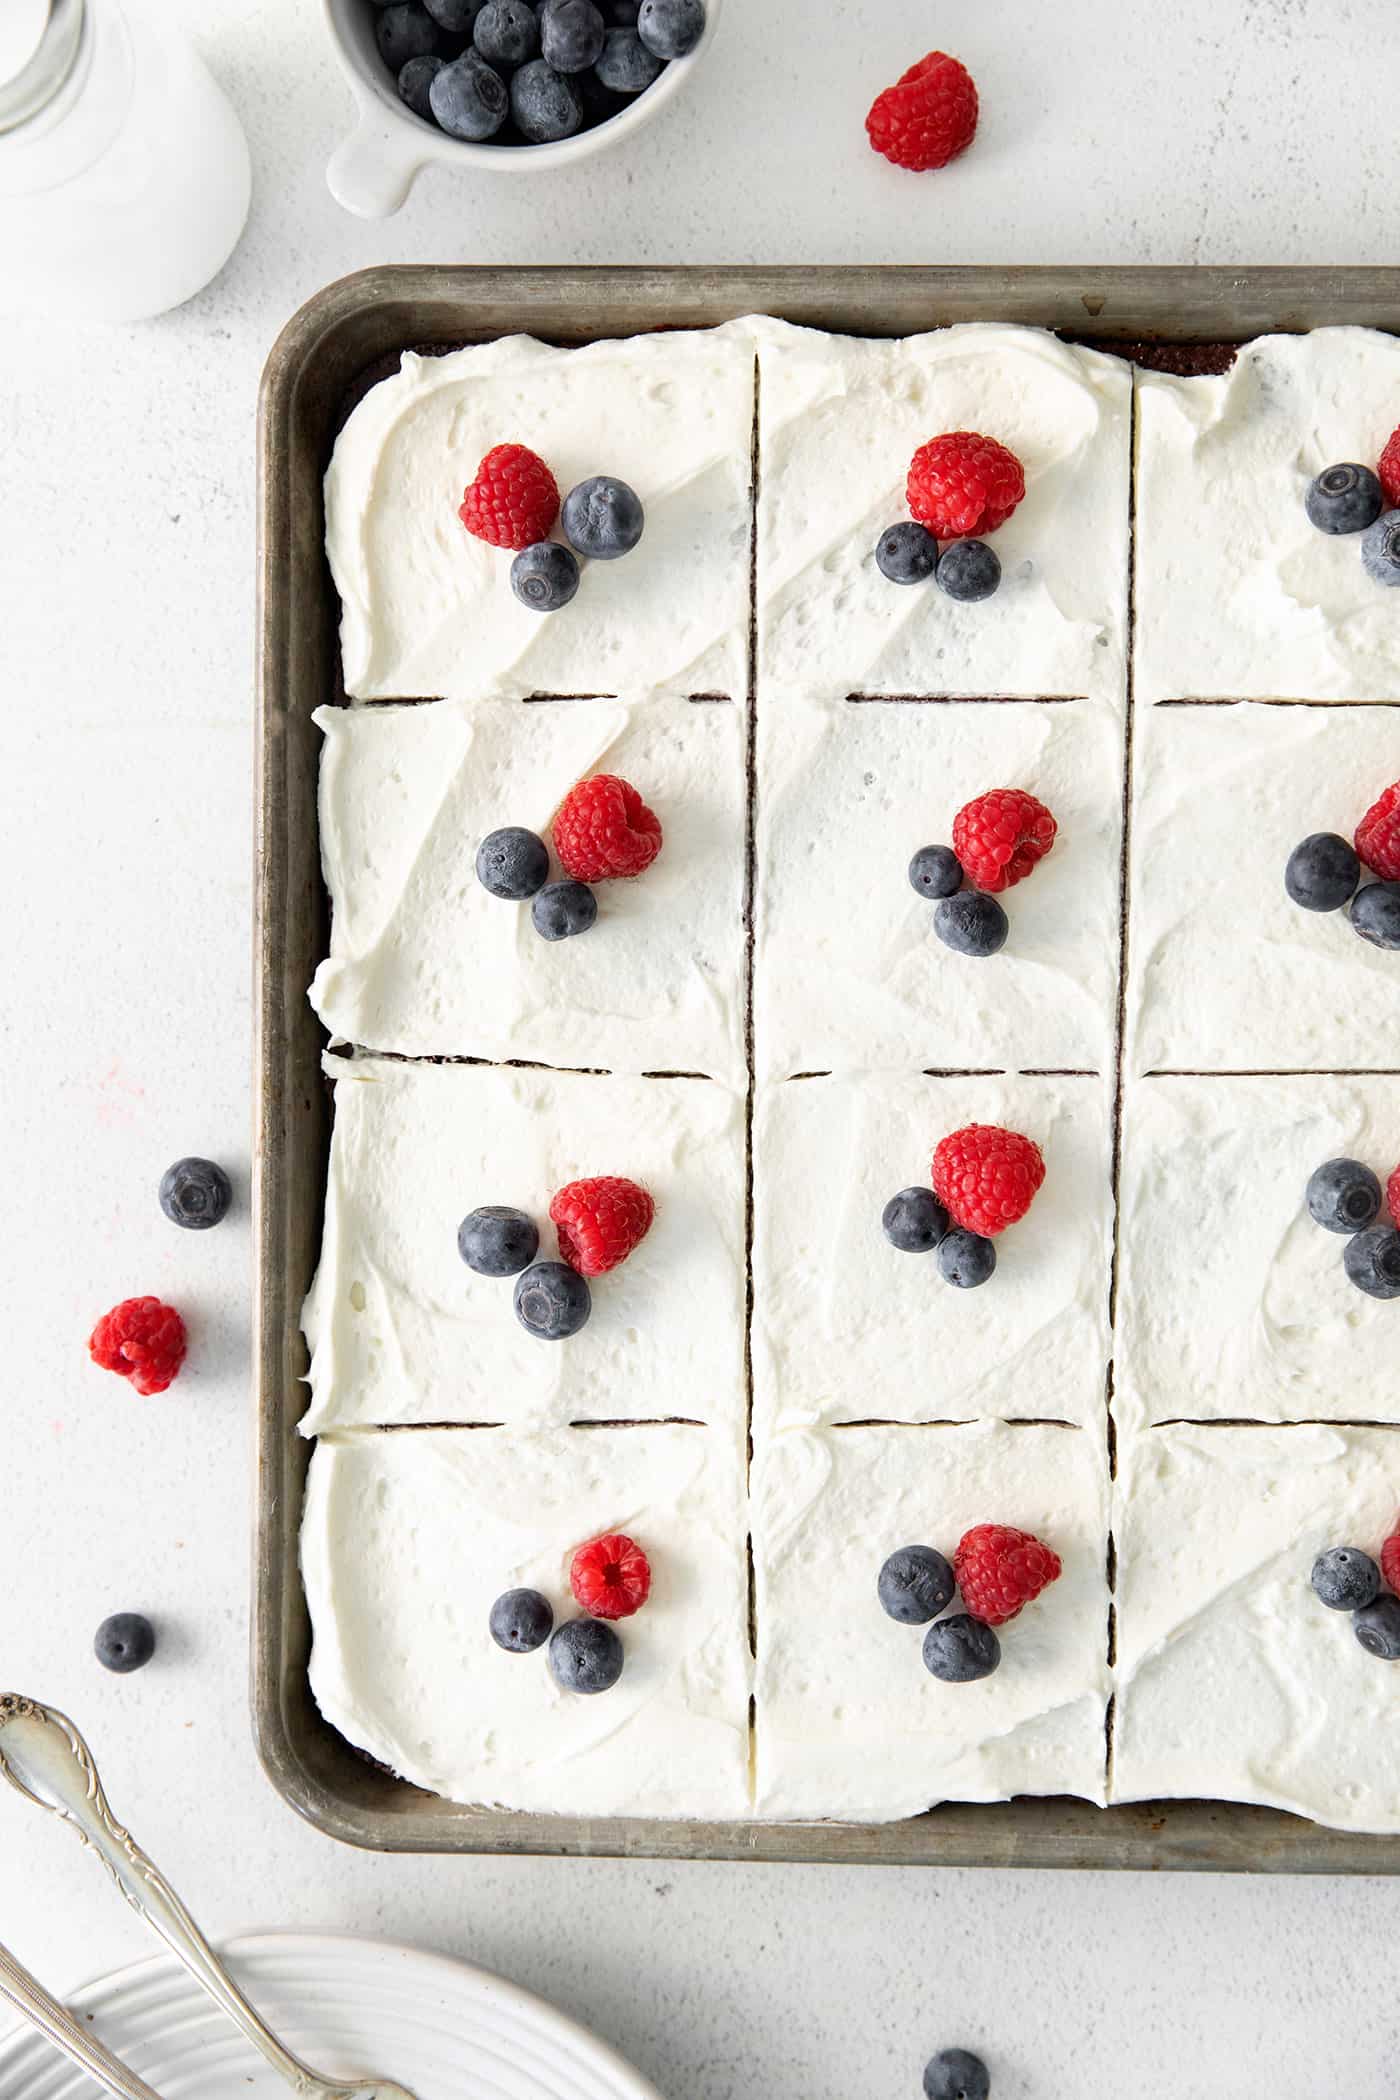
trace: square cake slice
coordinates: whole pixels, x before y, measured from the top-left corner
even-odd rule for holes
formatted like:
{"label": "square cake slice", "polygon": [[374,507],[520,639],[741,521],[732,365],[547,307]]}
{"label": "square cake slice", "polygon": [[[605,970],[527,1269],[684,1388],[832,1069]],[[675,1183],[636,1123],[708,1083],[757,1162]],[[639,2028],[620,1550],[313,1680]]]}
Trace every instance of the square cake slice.
{"label": "square cake slice", "polygon": [[[761,1078],[826,1069],[992,1066],[1109,1070],[1116,1023],[1123,745],[1121,726],[1109,709],[1091,705],[923,705],[871,702],[830,709],[784,697],[759,708],[757,803],[758,904],[755,982],[755,1049]],[[1028,877],[1000,896],[1010,927],[1004,947],[987,958],[955,952],[934,933],[935,905],[909,884],[909,860],[921,846],[949,842],[961,806],[991,789],[1023,788],[1048,806],[1058,827],[1054,848]]]}
{"label": "square cake slice", "polygon": [[1311,1425],[1282,1428],[1173,1427],[1126,1438],[1120,1446],[1117,1492],[1117,1683],[1111,1798],[1203,1797],[1272,1805],[1332,1826],[1372,1832],[1400,1831],[1400,1742],[1394,1726],[1395,1667],[1362,1650],[1347,1611],[1325,1608],[1309,1585],[1314,1557],[1332,1546],[1352,1546],[1376,1558],[1400,1511],[1400,1431]]}
{"label": "square cake slice", "polygon": [[[744,1421],[745,1141],[742,1097],[709,1080],[648,1079],[328,1056],[325,1070],[335,1079],[335,1115],[321,1263],[302,1318],[312,1353],[305,1434],[382,1424],[488,1423],[508,1425],[687,1418],[741,1429]],[[544,1340],[524,1330],[513,1309],[513,1281],[475,1274],[458,1256],[460,1220],[479,1206],[502,1203],[526,1212],[539,1226],[539,1260],[558,1260],[548,1204],[564,1183],[597,1175],[627,1176],[651,1193],[657,1211],[649,1233],[621,1265],[591,1280],[592,1315],[568,1340]]]}
{"label": "square cake slice", "polygon": [[[761,1817],[870,1822],[909,1816],[943,1800],[989,1800],[1024,1794],[1075,1794],[1103,1801],[1107,1696],[1107,1469],[1102,1437],[1075,1429],[983,1424],[939,1428],[789,1429],[759,1445],[752,1474],[758,1653],[756,1685],[756,1808]],[[900,1546],[924,1543],[950,1559],[964,1531],[979,1523],[1002,1523],[1031,1532],[1061,1558],[1063,1574],[1000,1631],[1001,1665],[981,1682],[947,1683],[930,1676],[921,1659],[925,1628],[892,1621],[877,1600],[877,1579],[884,1559]]]}
{"label": "square cake slice", "polygon": [[[791,1420],[929,1422],[1028,1417],[1102,1425],[1108,1355],[1107,1319],[1111,1231],[1111,1103],[1100,1079],[1006,1075],[942,1077],[917,1074],[797,1079],[759,1090],[754,1124],[754,1422],[760,1437]],[[1025,1216],[998,1237],[996,1272],[977,1289],[959,1288],[941,1278],[935,1254],[897,1251],[881,1229],[884,1204],[906,1186],[930,1187],[932,1152],[941,1138],[973,1122],[1009,1127],[1035,1141],[1045,1157],[1045,1180]]]}
{"label": "square cake slice", "polygon": [[[312,1003],[334,1036],[378,1051],[534,1061],[564,1067],[701,1072],[742,1087],[745,1079],[745,724],[741,705],[669,699],[478,707],[456,701],[427,706],[319,710],[315,718],[325,735],[319,792],[322,858],[333,907],[331,949],[312,986]],[[488,832],[516,824],[548,838],[558,805],[579,780],[601,772],[623,777],[659,818],[664,839],[659,855],[639,877],[597,882],[598,920],[583,936],[548,942],[535,930],[529,901],[506,901],[485,890],[474,871],[477,849]],[[565,874],[553,857],[551,880]]]}
{"label": "square cake slice", "polygon": [[[820,677],[823,696],[840,699],[849,693],[982,696],[1102,695],[1121,702],[1126,617],[1131,377],[1129,365],[1031,329],[974,323],[898,340],[860,340],[759,321],[758,643],[760,679],[779,686],[808,687]],[[1025,470],[1026,495],[1009,520],[989,536],[1002,568],[1001,588],[987,601],[959,604],[933,583],[899,586],[879,573],[874,550],[884,528],[909,517],[904,486],[914,451],[936,435],[977,431],[1011,449]]]}
{"label": "square cake slice", "polygon": [[[302,1538],[302,1564],[313,1629],[310,1682],[321,1711],[346,1739],[415,1783],[459,1801],[572,1814],[733,1818],[749,1808],[747,1591],[742,1453],[734,1440],[697,1427],[516,1434],[504,1430],[402,1432],[323,1442],[312,1457]],[[544,1648],[525,1654],[502,1651],[487,1630],[492,1603],[510,1588],[535,1588],[552,1606],[555,1626],[581,1615],[568,1586],[572,1555],[592,1538],[620,1530],[633,1538],[649,1559],[653,1583],[645,1606],[616,1625],[624,1650],[622,1677],[608,1690],[586,1697],[556,1684]]]}
{"label": "square cake slice", "polygon": [[[518,335],[436,357],[405,353],[399,373],[373,386],[349,417],[337,440],[326,482],[327,551],[342,604],[341,644],[346,691],[358,699],[617,693],[632,689],[744,694],[748,643],[754,355],[752,337],[738,325],[702,333],[669,332],[560,350]],[[514,597],[510,554],[468,534],[457,512],[485,454],[504,442],[525,445],[544,460],[564,496],[583,479],[607,473],[631,485],[646,512],[642,539],[625,558],[586,562],[575,599],[543,616]]]}

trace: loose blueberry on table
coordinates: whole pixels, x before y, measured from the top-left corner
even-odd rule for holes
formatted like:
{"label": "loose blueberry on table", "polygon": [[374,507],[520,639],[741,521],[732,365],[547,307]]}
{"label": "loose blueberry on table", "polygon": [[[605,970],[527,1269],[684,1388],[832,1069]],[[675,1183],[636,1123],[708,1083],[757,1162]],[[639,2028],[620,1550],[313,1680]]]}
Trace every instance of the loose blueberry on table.
{"label": "loose blueberry on table", "polygon": [[156,1636],[152,1623],[142,1614],[125,1612],[112,1615],[101,1623],[94,1638],[94,1653],[104,1668],[116,1674],[128,1674],[146,1666],[156,1651]]}
{"label": "loose blueberry on table", "polygon": [[163,1213],[171,1222],[188,1230],[207,1230],[219,1224],[227,1213],[232,1199],[232,1191],[228,1176],[216,1162],[197,1156],[190,1156],[177,1161],[166,1170],[159,1185],[158,1198]]}
{"label": "loose blueberry on table", "polygon": [[950,2047],[939,2051],[925,2066],[923,2077],[924,2100],[987,2100],[990,2092],[990,2077],[984,2061],[972,2052],[960,2047]]}

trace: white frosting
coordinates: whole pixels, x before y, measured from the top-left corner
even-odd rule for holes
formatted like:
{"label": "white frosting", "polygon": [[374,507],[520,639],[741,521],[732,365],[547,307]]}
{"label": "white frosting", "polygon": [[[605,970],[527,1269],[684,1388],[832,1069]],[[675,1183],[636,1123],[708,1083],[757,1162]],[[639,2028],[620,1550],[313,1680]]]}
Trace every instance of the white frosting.
{"label": "white frosting", "polygon": [[[917,1422],[1031,1416],[1102,1426],[1108,1348],[1107,1321],[1111,1227],[1111,1103],[1102,1080],[1020,1077],[941,1078],[917,1074],[797,1080],[760,1090],[755,1119],[754,1323],[753,1352],[755,1434],[760,1438],[792,1420]],[[989,1284],[967,1291],[942,1282],[934,1256],[900,1253],[885,1239],[880,1218],[887,1199],[908,1185],[929,1186],[933,1148],[943,1136],[975,1120],[1015,1128],[1041,1145],[1047,1176],[1027,1215],[998,1238],[998,1268]]]}
{"label": "white frosting", "polygon": [[[491,1431],[423,1431],[322,1442],[311,1461],[301,1558],[314,1633],[309,1679],[321,1711],[349,1741],[420,1785],[458,1800],[583,1815],[734,1817],[748,1810],[748,1693],[742,1456],[733,1440],[701,1429],[560,1431],[531,1438]],[[521,1656],[500,1651],[487,1632],[491,1604],[510,1587],[536,1587],[550,1599],[557,1624],[579,1615],[568,1586],[568,1566],[578,1545],[611,1529],[632,1534],[651,1559],[653,1586],[646,1606],[617,1627],[626,1651],[622,1678],[610,1691],[587,1697],[557,1687],[543,1651]]]}
{"label": "white frosting", "polygon": [[1329,1546],[1354,1545],[1376,1557],[1400,1510],[1400,1441],[1392,1432],[1303,1426],[1277,1429],[1172,1428],[1122,1442],[1117,1485],[1117,1671],[1112,1798],[1209,1797],[1272,1805],[1332,1826],[1375,1832],[1400,1832],[1400,1741],[1395,1728],[1396,1666],[1372,1658],[1356,1643],[1348,1614],[1323,1607],[1310,1588],[1311,1561]]}
{"label": "white frosting", "polygon": [[[684,1417],[737,1426],[744,1420],[744,1118],[741,1098],[712,1081],[617,1078],[464,1065],[421,1065],[328,1056],[325,1067],[337,1084],[322,1260],[302,1318],[312,1353],[306,1433],[373,1424],[460,1422],[526,1424]],[[455,1235],[464,1214],[485,1203],[513,1204],[538,1220],[541,1260],[558,1258],[549,1200],[568,1180],[600,1174],[625,1174],[650,1190],[657,1216],[647,1237],[620,1267],[592,1280],[592,1316],[577,1336],[550,1343],[527,1334],[513,1312],[511,1280],[478,1276],[460,1261]]]}
{"label": "white frosting", "polygon": [[[637,689],[743,694],[749,625],[750,478],[754,359],[751,335],[737,325],[704,333],[664,333],[561,351],[517,335],[434,358],[405,353],[399,373],[375,385],[350,415],[337,441],[326,481],[327,552],[343,606],[341,640],[346,690],[356,698],[614,693]],[[643,538],[625,559],[586,563],[576,598],[558,613],[542,616],[521,605],[510,588],[511,555],[469,535],[457,516],[462,497],[486,451],[506,441],[526,444],[546,460],[563,494],[598,472],[617,476],[634,486],[647,512]]]}
{"label": "white frosting", "polygon": [[1347,1280],[1343,1268],[1344,1237],[1317,1226],[1307,1214],[1304,1189],[1313,1170],[1331,1157],[1356,1157],[1385,1180],[1400,1157],[1400,1090],[1393,1079],[1304,1076],[1285,1078],[1153,1078],[1131,1084],[1126,1092],[1120,1197],[1121,1247],[1115,1386],[1118,1420],[1400,1420],[1395,1364],[1400,1338],[1400,1306],[1368,1297]]}
{"label": "white frosting", "polygon": [[1310,481],[1328,465],[1351,460],[1373,468],[1400,412],[1400,340],[1358,328],[1331,328],[1298,336],[1266,336],[1245,347],[1226,376],[1185,378],[1140,374],[1136,584],[1136,683],[1137,698],[1266,697],[1336,700],[1400,698],[1400,594],[1372,582],[1363,567],[1356,535],[1325,536],[1308,522],[1303,502]]}
{"label": "white frosting", "polygon": [[[408,708],[322,709],[314,717],[326,735],[319,790],[322,858],[333,905],[331,953],[316,974],[311,1001],[334,1036],[387,1052],[533,1060],[566,1067],[703,1072],[745,1084],[744,981],[745,723],[739,705],[665,700],[634,706],[608,701],[481,708],[458,702]],[[662,820],[663,850],[641,878],[598,883],[599,920],[585,936],[549,943],[534,931],[529,905],[494,898],[475,878],[475,855],[483,835],[519,823],[547,837],[559,802],[581,777],[616,772],[631,783]]]}
{"label": "white frosting", "polygon": [[1143,710],[1135,739],[1130,926],[1129,1053],[1133,1070],[1240,1070],[1394,1068],[1400,1061],[1400,959],[1356,937],[1344,912],[1318,914],[1293,904],[1284,890],[1284,869],[1292,849],[1311,832],[1334,831],[1349,839],[1367,808],[1400,773],[1400,713],[1393,710],[1242,705]]}
{"label": "white frosting", "polygon": [[[759,320],[761,433],[758,515],[759,668],[763,679],[840,698],[849,692],[988,695],[1101,694],[1121,698],[1126,610],[1131,369],[1122,361],[1065,344],[1038,330],[997,325],[961,325],[896,341],[858,340]],[[936,434],[975,430],[1007,444],[1025,468],[1027,494],[1012,518],[990,537],[1003,567],[1003,586],[989,602],[959,605],[936,588],[893,586],[877,570],[873,551],[883,528],[908,516],[904,485],[914,450]]]}
{"label": "white frosting", "polygon": [[[992,1066],[1109,1070],[1116,1022],[1123,742],[1120,722],[1101,706],[849,704],[835,710],[800,704],[788,696],[759,710],[756,1052],[762,1076],[831,1069]],[[933,905],[915,894],[906,877],[910,858],[921,845],[950,841],[953,819],[964,802],[995,787],[1022,787],[1047,802],[1059,826],[1055,847],[1030,876],[1001,897],[1011,925],[1007,945],[992,959],[954,954],[933,933]]]}
{"label": "white frosting", "polygon": [[[1106,1750],[1108,1478],[1103,1438],[1095,1432],[986,1423],[941,1429],[788,1430],[759,1447],[752,1480],[758,1640],[756,1771],[758,1814],[770,1817],[876,1822],[913,1814],[943,1799],[990,1800],[1017,1794],[1073,1793],[1102,1801]],[[1031,1530],[1061,1556],[1064,1573],[1001,1632],[1001,1667],[983,1681],[953,1686],[933,1679],[921,1662],[923,1630],[889,1620],[877,1600],[877,1572],[891,1550],[917,1541],[951,1555],[965,1529],[988,1520]]]}

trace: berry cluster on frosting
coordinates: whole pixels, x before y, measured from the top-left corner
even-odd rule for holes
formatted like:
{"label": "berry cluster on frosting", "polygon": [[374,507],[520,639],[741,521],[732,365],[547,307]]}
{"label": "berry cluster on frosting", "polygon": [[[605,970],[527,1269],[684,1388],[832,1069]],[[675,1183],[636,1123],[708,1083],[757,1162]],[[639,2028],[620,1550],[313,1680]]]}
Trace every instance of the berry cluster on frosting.
{"label": "berry cluster on frosting", "polygon": [[1305,509],[1311,524],[1329,536],[1359,534],[1362,565],[1370,579],[1385,587],[1400,586],[1400,427],[1389,438],[1375,470],[1356,462],[1340,462],[1326,468],[1311,481],[1305,496]]}
{"label": "berry cluster on frosting", "polygon": [[[948,1684],[976,1681],[991,1675],[1001,1662],[1001,1645],[994,1628],[1009,1623],[1062,1573],[1062,1564],[1056,1553],[1029,1532],[1001,1524],[981,1523],[964,1532],[950,1561],[933,1548],[917,1544],[899,1549],[882,1564],[877,1583],[878,1600],[888,1616],[902,1624],[929,1626],[923,1642],[923,1661],[930,1674]],[[942,1617],[958,1591],[965,1609]]]}
{"label": "berry cluster on frosting", "polygon": [[537,1261],[541,1235],[534,1219],[525,1211],[497,1203],[476,1208],[463,1219],[457,1234],[458,1251],[465,1264],[479,1275],[497,1279],[515,1276],[514,1311],[527,1332],[543,1340],[562,1340],[577,1334],[591,1316],[592,1296],[588,1279],[608,1273],[624,1262],[651,1230],[656,1208],[649,1191],[624,1176],[603,1176],[575,1180],[562,1187],[551,1200],[547,1212],[556,1232],[560,1259]]}
{"label": "berry cluster on frosting", "polygon": [[1381,1546],[1379,1564],[1361,1549],[1350,1545],[1328,1548],[1317,1556],[1311,1570],[1311,1586],[1318,1599],[1330,1609],[1349,1612],[1357,1641],[1368,1654],[1385,1661],[1400,1660],[1400,1551],[1400,1529],[1395,1530]]}
{"label": "berry cluster on frosting", "polygon": [[983,793],[962,807],[954,818],[951,844],[919,847],[908,865],[908,880],[917,894],[935,902],[934,930],[941,942],[958,953],[983,959],[1000,951],[1009,935],[1009,920],[997,896],[1025,878],[1053,847],[1057,834],[1057,822],[1045,803],[1022,789],[1000,788]]}
{"label": "berry cluster on frosting", "polygon": [[912,1186],[898,1192],[884,1207],[881,1226],[889,1243],[901,1252],[935,1253],[942,1279],[959,1288],[974,1288],[989,1280],[997,1265],[995,1238],[1026,1214],[1046,1175],[1041,1149],[1026,1135],[997,1126],[970,1124],[941,1139],[932,1158],[931,1187]]}
{"label": "berry cluster on frosting", "polygon": [[997,440],[977,432],[947,432],[928,441],[914,453],[906,478],[906,497],[910,518],[887,527],[876,543],[875,561],[884,578],[902,587],[922,584],[931,577],[948,597],[960,602],[977,602],[994,595],[1001,582],[1001,560],[982,536],[997,530],[1011,516],[1025,494],[1024,472],[1015,454]]}
{"label": "berry cluster on frosting", "polygon": [[[580,583],[579,558],[608,561],[622,557],[638,545],[645,524],[643,504],[630,485],[613,476],[593,476],[573,487],[561,503],[557,481],[546,463],[528,447],[508,442],[494,446],[480,461],[475,479],[465,490],[458,514],[468,533],[490,545],[515,552],[509,575],[513,592],[522,604],[539,613],[559,611],[575,597]],[[557,522],[562,528],[564,542],[550,538]]]}
{"label": "berry cluster on frosting", "polygon": [[1326,1230],[1347,1237],[1342,1261],[1347,1278],[1366,1295],[1386,1301],[1400,1296],[1400,1165],[1392,1171],[1384,1195],[1377,1175],[1362,1162],[1341,1156],[1325,1162],[1314,1171],[1307,1184],[1306,1203],[1310,1218]]}
{"label": "berry cluster on frosting", "polygon": [[556,1684],[565,1691],[592,1696],[612,1688],[622,1675],[626,1651],[613,1622],[632,1616],[645,1605],[651,1592],[652,1572],[648,1556],[632,1537],[621,1533],[607,1533],[580,1546],[571,1558],[569,1588],[583,1615],[556,1624],[553,1606],[541,1591],[531,1588],[513,1588],[496,1599],[489,1616],[489,1632],[498,1647],[512,1654],[532,1653],[548,1642],[548,1666]]}
{"label": "berry cluster on frosting", "polygon": [[[1363,816],[1351,841],[1331,831],[1311,834],[1292,851],[1285,869],[1285,888],[1291,900],[1304,909],[1325,914],[1345,908],[1353,930],[1371,945],[1386,950],[1400,950],[1400,784],[1389,785]],[[1369,870],[1374,880],[1362,882],[1363,869]]]}
{"label": "berry cluster on frosting", "polygon": [[562,800],[552,824],[554,850],[564,878],[551,880],[551,855],[544,839],[526,827],[508,826],[492,831],[480,842],[475,861],[477,878],[490,894],[507,901],[531,901],[532,925],[543,939],[554,942],[589,931],[597,921],[598,905],[592,885],[604,880],[633,879],[645,872],[660,852],[664,840],[660,821],[633,785],[615,774],[598,774],[578,782]]}

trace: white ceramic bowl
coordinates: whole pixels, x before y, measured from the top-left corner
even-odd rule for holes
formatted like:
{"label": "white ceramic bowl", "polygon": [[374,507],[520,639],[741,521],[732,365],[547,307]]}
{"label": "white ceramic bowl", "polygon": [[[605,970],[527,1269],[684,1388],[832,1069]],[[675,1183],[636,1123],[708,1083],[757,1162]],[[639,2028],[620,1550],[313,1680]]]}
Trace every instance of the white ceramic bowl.
{"label": "white ceramic bowl", "polygon": [[653,85],[607,121],[561,142],[523,146],[457,141],[408,109],[398,96],[394,80],[380,56],[375,39],[376,9],[370,0],[322,0],[332,37],[360,111],[358,125],[332,156],[327,172],[328,185],[339,203],[365,218],[385,218],[401,207],[418,172],[429,162],[466,172],[483,171],[521,173],[573,164],[622,140],[650,121],[685,87],[713,39],[722,0],[706,0],[707,24],[697,47],[683,58],[669,63]]}

